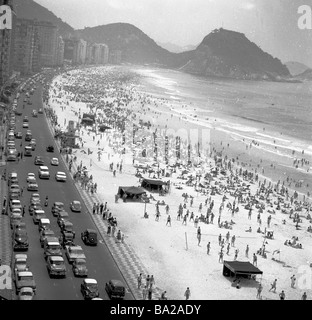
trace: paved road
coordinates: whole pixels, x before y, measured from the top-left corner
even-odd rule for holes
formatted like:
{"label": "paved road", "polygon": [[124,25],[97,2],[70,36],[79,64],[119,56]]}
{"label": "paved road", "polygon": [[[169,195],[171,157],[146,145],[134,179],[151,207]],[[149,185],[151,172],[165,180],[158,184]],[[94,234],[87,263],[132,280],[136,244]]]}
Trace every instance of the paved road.
{"label": "paved road", "polygon": [[[45,210],[48,217],[50,219],[52,228],[57,235],[60,235],[60,230],[57,224],[56,219],[51,213],[51,207],[54,201],[60,201],[64,203],[69,214],[76,233],[75,243],[82,246],[87,258],[87,265],[89,272],[88,276],[97,280],[99,285],[100,297],[104,299],[108,299],[105,289],[105,283],[111,279],[123,279],[123,278],[107,247],[102,240],[97,247],[89,247],[84,245],[79,234],[87,228],[95,228],[95,226],[72,180],[70,179],[65,183],[57,182],[54,178],[56,171],[66,171],[65,165],[61,162],[59,167],[54,167],[49,164],[52,157],[60,157],[57,151],[50,153],[46,152],[46,146],[50,144],[55,144],[47,125],[44,115],[40,114],[35,118],[31,116],[32,110],[42,107],[41,101],[42,87],[39,85],[33,96],[31,96],[32,105],[26,105],[23,110],[24,94],[21,95],[18,108],[23,111],[23,116],[17,116],[17,120],[16,131],[23,131],[23,139],[15,142],[20,150],[25,146],[24,135],[27,129],[22,129],[22,119],[26,114],[29,118],[29,128],[32,132],[34,138],[36,139],[37,145],[32,157],[25,157],[17,163],[8,163],[6,172],[17,171],[20,186],[25,188],[22,199],[22,205],[26,204],[26,213],[24,218],[27,225],[30,245],[28,255],[30,269],[33,273],[37,284],[37,292],[36,299],[41,300],[71,300],[82,299],[82,295],[80,291],[80,285],[83,279],[75,278],[70,266],[67,262],[64,251],[64,257],[66,261],[67,275],[66,279],[50,279],[47,270],[42,248],[40,247],[38,226],[33,223],[32,217],[28,213],[28,208],[31,192],[27,191],[26,177],[29,172],[34,172],[37,176],[42,204],[47,194],[49,198],[49,206]],[[42,180],[38,178],[38,166],[34,166],[34,159],[35,155],[40,155],[44,157],[45,164],[49,166],[51,176],[50,180]],[[72,213],[69,208],[69,204],[71,200],[79,200],[83,203],[82,213]],[[125,300],[132,300],[133,296],[127,287]],[[23,147],[20,148],[19,144],[22,140]]]}

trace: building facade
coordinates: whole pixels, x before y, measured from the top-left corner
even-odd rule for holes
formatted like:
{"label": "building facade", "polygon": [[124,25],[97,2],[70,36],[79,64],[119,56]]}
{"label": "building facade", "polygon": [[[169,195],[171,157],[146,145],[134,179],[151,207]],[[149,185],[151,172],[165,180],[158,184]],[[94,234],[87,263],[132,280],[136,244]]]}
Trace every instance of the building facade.
{"label": "building facade", "polygon": [[[12,49],[12,44],[14,37],[14,32],[15,16],[13,13],[12,18],[12,29],[1,29],[0,32],[0,88],[4,85],[6,81],[8,81],[12,74],[12,64],[13,62],[11,56]],[[0,5],[6,5],[10,6],[12,12],[14,11],[13,4],[13,0],[0,0]]]}
{"label": "building facade", "polygon": [[52,67],[57,65],[57,53],[58,35],[58,31],[56,26],[49,22],[43,21],[36,21],[35,19],[34,24],[37,29],[39,39],[40,59],[42,67]]}
{"label": "building facade", "polygon": [[23,75],[28,75],[39,71],[41,67],[40,57],[40,53],[39,38],[38,31],[34,24],[34,21],[29,19],[17,19],[16,21],[14,34],[15,38],[14,40],[13,67],[14,71],[20,72]]}

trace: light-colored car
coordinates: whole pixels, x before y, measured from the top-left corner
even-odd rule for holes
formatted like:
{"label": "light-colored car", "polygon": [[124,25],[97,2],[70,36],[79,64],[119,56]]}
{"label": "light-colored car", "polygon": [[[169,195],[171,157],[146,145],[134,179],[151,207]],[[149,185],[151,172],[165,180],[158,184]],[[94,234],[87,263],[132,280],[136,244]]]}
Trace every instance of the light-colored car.
{"label": "light-colored car", "polygon": [[40,166],[39,168],[38,175],[39,173],[39,178],[42,179],[49,179],[50,177],[49,168],[46,166]]}
{"label": "light-colored car", "polygon": [[39,220],[44,218],[48,218],[47,217],[44,210],[35,210],[33,216],[33,220],[34,224],[39,224]]}
{"label": "light-colored car", "polygon": [[26,180],[28,184],[28,182],[36,182],[36,178],[34,173],[28,173]]}
{"label": "light-colored car", "polygon": [[35,293],[33,289],[34,288],[28,287],[22,287],[19,292],[18,296],[19,300],[33,300]]}
{"label": "light-colored car", "polygon": [[14,199],[10,201],[10,208],[12,211],[15,207],[16,208],[23,210],[22,209],[21,201],[16,199]]}
{"label": "light-colored car", "polygon": [[24,271],[28,271],[29,268],[27,262],[27,254],[16,254],[14,258],[14,265],[13,263],[14,269],[14,274],[15,278],[17,276],[17,272]]}
{"label": "light-colored car", "polygon": [[37,183],[35,182],[29,182],[27,186],[27,190],[30,191],[38,191],[39,189],[39,187]]}
{"label": "light-colored car", "polygon": [[69,263],[71,263],[70,264],[74,262],[74,260],[79,259],[86,259],[86,257],[83,251],[82,247],[77,245],[78,246],[65,246],[65,253]]}
{"label": "light-colored car", "polygon": [[54,256],[52,255],[47,257],[47,269],[50,277],[56,276],[59,277],[66,277],[66,268],[64,259],[60,256]]}
{"label": "light-colored car", "polygon": [[21,127],[25,128],[29,128],[29,123],[27,122],[23,122],[23,126]]}
{"label": "light-colored car", "polygon": [[59,164],[59,162],[58,158],[52,158],[51,161],[51,165],[56,166],[60,165]]}
{"label": "light-colored car", "polygon": [[55,176],[56,181],[65,182],[66,182],[67,178],[65,173],[63,172],[57,172]]}
{"label": "light-colored car", "polygon": [[34,291],[34,293],[36,289],[36,285],[32,272],[28,271],[21,271],[17,273],[17,275],[15,279],[16,293],[19,294],[20,290],[24,287],[31,287]]}
{"label": "light-colored car", "polygon": [[84,259],[78,258],[74,260],[73,263],[72,267],[74,275],[77,277],[87,277],[88,271],[87,267],[86,266],[86,260]]}
{"label": "light-colored car", "polygon": [[38,193],[34,193],[31,195],[30,202],[31,203],[40,203],[40,194]]}
{"label": "light-colored car", "polygon": [[81,205],[80,201],[75,200],[70,203],[70,207],[73,212],[81,212]]}

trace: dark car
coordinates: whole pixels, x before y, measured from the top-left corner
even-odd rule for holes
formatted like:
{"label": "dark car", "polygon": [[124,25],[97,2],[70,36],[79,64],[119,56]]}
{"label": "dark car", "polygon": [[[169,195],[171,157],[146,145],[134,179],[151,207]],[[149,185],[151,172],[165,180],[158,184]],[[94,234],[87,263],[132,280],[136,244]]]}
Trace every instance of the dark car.
{"label": "dark car", "polygon": [[69,222],[71,221],[65,220],[64,221],[60,223],[60,226],[61,232],[72,233],[74,238],[75,238],[75,231],[73,229],[73,223]]}
{"label": "dark car", "polygon": [[55,235],[54,231],[50,229],[48,229],[40,231],[40,238],[39,238],[42,249],[44,246],[44,242],[47,237],[55,237]]}
{"label": "dark car", "polygon": [[35,165],[40,165],[40,166],[44,165],[44,161],[42,157],[40,156],[36,156],[34,162]]}
{"label": "dark car", "polygon": [[47,269],[50,277],[66,277],[66,268],[64,259],[60,256],[54,256],[52,255],[47,257]]}
{"label": "dark car", "polygon": [[97,281],[94,279],[93,279],[88,278],[84,279],[82,284],[81,285],[81,291],[84,298],[85,299],[91,299],[99,297],[99,293]]}
{"label": "dark car", "polygon": [[97,245],[97,232],[95,230],[91,229],[86,229],[85,231],[81,233],[81,237],[83,241],[86,245],[95,246]]}
{"label": "dark car", "polygon": [[22,139],[22,132],[18,132],[15,134],[15,138],[18,139]]}
{"label": "dark car", "polygon": [[52,145],[48,145],[50,146],[47,146],[46,151],[49,152],[54,152],[54,147]]}
{"label": "dark car", "polygon": [[123,299],[125,295],[125,287],[123,283],[119,280],[111,280],[105,284],[105,289],[110,299],[115,298]]}
{"label": "dark car", "polygon": [[51,211],[52,211],[53,216],[58,217],[59,212],[64,211],[65,211],[64,208],[64,203],[62,202],[57,202],[59,201],[53,203]]}
{"label": "dark car", "polygon": [[15,229],[13,236],[13,250],[16,251],[27,251],[29,247],[28,237],[27,232],[25,229]]}
{"label": "dark car", "polygon": [[34,214],[35,210],[43,210],[43,208],[40,203],[31,203],[29,206],[29,214],[32,216]]}
{"label": "dark car", "polygon": [[74,237],[75,237],[73,233],[71,232],[62,231],[60,238],[59,236],[59,241],[62,247],[65,249],[65,247],[69,245],[69,246],[73,246],[74,244]]}

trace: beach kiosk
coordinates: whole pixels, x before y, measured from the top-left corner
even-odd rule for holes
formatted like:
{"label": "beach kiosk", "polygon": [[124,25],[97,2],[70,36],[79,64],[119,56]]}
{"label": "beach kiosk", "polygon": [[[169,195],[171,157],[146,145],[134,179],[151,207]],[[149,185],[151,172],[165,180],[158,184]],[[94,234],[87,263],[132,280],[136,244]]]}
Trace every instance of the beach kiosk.
{"label": "beach kiosk", "polygon": [[223,266],[223,275],[226,277],[231,277],[253,279],[256,275],[261,274],[262,276],[263,272],[255,266],[249,262],[237,261],[224,261]]}
{"label": "beach kiosk", "polygon": [[118,190],[118,196],[124,200],[126,202],[127,200],[136,201],[141,201],[142,199],[142,195],[146,194],[146,192],[143,188],[139,187],[132,186],[128,187],[120,186]]}
{"label": "beach kiosk", "polygon": [[141,183],[141,187],[150,190],[148,191],[153,191],[160,192],[163,188],[163,186],[167,186],[168,184],[167,182],[157,179],[151,179],[143,178]]}

